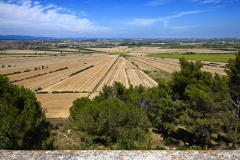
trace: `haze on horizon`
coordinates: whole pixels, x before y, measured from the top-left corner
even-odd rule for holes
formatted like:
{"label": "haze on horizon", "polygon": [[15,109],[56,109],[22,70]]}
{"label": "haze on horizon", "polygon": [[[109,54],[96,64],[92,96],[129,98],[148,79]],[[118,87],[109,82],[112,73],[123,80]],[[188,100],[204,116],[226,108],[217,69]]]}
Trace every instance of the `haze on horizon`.
{"label": "haze on horizon", "polygon": [[71,38],[80,37],[113,38],[121,37],[122,38],[236,38],[240,37],[240,0],[129,0],[131,1],[115,0],[111,1],[107,0],[70,0],[72,1],[60,0],[0,0],[0,35],[18,35],[41,36],[61,38],[62,37],[67,37]]}

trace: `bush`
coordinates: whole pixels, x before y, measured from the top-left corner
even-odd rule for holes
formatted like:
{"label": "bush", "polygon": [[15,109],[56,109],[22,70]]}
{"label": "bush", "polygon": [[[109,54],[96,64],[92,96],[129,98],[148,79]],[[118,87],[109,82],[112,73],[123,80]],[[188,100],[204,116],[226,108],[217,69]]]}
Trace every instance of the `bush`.
{"label": "bush", "polygon": [[30,72],[32,70],[27,69],[25,70],[23,71],[25,72]]}
{"label": "bush", "polygon": [[74,145],[74,146],[69,149],[73,150],[93,150],[98,149],[96,148],[100,145],[94,143],[92,140],[85,140],[83,145],[79,146]]}
{"label": "bush", "polygon": [[[58,70],[51,71],[48,73],[52,73],[60,71],[67,69],[69,68],[67,67],[63,67],[65,68],[56,69]],[[45,67],[48,68],[48,67],[49,66]]]}
{"label": "bush", "polygon": [[189,147],[189,150],[201,150],[201,147],[199,146],[193,145]]}
{"label": "bush", "polygon": [[168,146],[172,145],[172,141],[171,138],[166,138],[164,141],[165,145]]}
{"label": "bush", "polygon": [[70,114],[69,119],[79,130],[87,133],[88,135],[97,137],[101,138],[106,137],[112,138],[110,139],[115,142],[121,139],[122,134],[127,134],[130,132],[134,133],[137,137],[136,139],[140,138],[141,134],[136,134],[139,133],[146,134],[150,125],[150,123],[144,112],[140,109],[135,107],[130,104],[126,104],[118,99],[109,99],[96,102],[91,100],[87,98],[76,99],[73,103],[73,105],[70,109]]}
{"label": "bush", "polygon": [[188,147],[184,146],[179,146],[175,149],[178,150],[188,150]]}
{"label": "bush", "polygon": [[47,94],[49,92],[45,91],[39,91],[41,92],[36,92],[36,94]]}
{"label": "bush", "polygon": [[22,73],[19,71],[15,71],[17,72],[7,73],[9,74],[4,74],[5,76],[17,74]]}
{"label": "bush", "polygon": [[165,150],[165,147],[161,146],[158,146],[158,145],[154,148],[152,149],[155,150]]}

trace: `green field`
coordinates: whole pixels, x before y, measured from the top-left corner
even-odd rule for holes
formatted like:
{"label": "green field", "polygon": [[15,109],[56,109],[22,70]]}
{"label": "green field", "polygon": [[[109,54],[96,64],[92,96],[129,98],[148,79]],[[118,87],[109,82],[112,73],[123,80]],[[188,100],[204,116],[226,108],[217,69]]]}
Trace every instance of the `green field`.
{"label": "green field", "polygon": [[185,57],[185,59],[190,60],[208,61],[219,62],[223,62],[227,63],[230,58],[235,58],[235,55],[233,54],[149,54],[150,57],[165,58],[180,59],[178,58]]}

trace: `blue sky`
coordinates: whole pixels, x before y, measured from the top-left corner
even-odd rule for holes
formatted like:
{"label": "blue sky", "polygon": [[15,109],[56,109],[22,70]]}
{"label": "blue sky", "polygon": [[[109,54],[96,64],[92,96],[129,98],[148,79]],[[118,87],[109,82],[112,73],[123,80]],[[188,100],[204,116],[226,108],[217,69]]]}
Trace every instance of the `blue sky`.
{"label": "blue sky", "polygon": [[108,38],[215,38],[236,37],[240,38],[240,0],[35,0],[0,0],[0,35],[28,35],[32,36],[63,37],[85,37]]}

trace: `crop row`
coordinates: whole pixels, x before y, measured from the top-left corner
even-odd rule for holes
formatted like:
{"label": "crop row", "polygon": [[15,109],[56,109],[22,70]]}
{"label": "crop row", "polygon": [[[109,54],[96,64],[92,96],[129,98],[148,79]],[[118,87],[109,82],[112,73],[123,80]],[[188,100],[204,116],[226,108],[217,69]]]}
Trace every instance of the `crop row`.
{"label": "crop row", "polygon": [[114,62],[115,61],[117,57],[113,58],[112,58],[105,62],[90,68],[80,73],[66,79],[62,81],[50,86],[45,89],[47,91],[54,91],[52,90],[59,91],[70,91],[75,90],[83,92],[83,91],[90,92],[91,92],[100,80],[108,70]]}
{"label": "crop row", "polygon": [[157,83],[140,70],[137,68],[127,60],[125,58],[121,57],[119,57],[119,58],[111,69],[108,74],[99,86],[97,90],[97,91],[101,91],[102,87],[105,85],[111,86],[114,82],[115,81],[120,82],[127,88],[131,85],[136,86],[140,85],[140,84],[146,87],[152,87],[157,85]]}
{"label": "crop row", "polygon": [[[176,71],[180,70],[180,68],[179,61],[174,59],[158,58],[148,57],[144,57],[140,56],[142,57],[129,57],[128,59],[138,65],[139,68],[148,68],[145,66],[149,66],[149,68],[153,67],[156,69],[165,71],[171,73],[174,71]],[[202,64],[204,64],[202,68],[203,71],[207,71],[213,73],[219,73],[217,74],[225,75],[223,64],[219,65],[212,65],[212,63],[209,63],[205,62]],[[151,70],[150,68],[149,70]]]}
{"label": "crop row", "polygon": [[[73,73],[78,71],[79,69],[83,69],[83,67],[86,67],[86,64],[84,64],[84,60],[85,62],[87,61],[89,65],[101,63],[101,62],[106,60],[106,57],[102,56],[103,57],[86,57],[83,59],[71,61],[68,62],[68,61],[55,64],[50,68],[57,68],[55,67],[65,68],[60,66],[66,66],[69,68],[55,72],[38,77],[33,77],[35,78],[23,80],[19,82],[16,82],[16,84],[22,85],[31,89],[31,90],[35,90],[35,89],[40,87],[44,89],[45,88],[54,84],[60,82],[69,77],[69,75]],[[25,77],[30,74],[25,73],[23,77]],[[34,73],[36,72],[35,70]]]}

